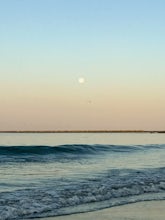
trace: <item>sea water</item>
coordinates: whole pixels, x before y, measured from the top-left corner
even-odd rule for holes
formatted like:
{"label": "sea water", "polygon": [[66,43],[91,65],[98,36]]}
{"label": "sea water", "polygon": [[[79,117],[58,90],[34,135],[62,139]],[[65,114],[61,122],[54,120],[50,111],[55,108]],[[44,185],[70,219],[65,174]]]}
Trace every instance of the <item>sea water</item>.
{"label": "sea water", "polygon": [[165,134],[155,133],[50,133],[46,134],[40,133],[31,134],[23,133],[0,133],[0,220],[15,219],[28,219],[38,217],[54,216],[96,210],[103,208],[140,201],[165,199]]}

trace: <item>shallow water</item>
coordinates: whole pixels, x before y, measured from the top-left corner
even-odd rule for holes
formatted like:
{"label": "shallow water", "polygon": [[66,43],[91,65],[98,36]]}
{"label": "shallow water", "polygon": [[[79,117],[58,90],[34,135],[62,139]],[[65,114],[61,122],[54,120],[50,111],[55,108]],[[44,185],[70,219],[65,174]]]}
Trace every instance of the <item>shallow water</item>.
{"label": "shallow water", "polygon": [[88,211],[102,207],[108,207],[121,204],[126,204],[132,201],[150,200],[163,199],[165,191],[165,134],[149,133],[116,133],[112,134],[108,133],[57,133],[53,134],[0,134],[0,219],[19,219],[60,215],[67,212],[71,213],[84,211]]}

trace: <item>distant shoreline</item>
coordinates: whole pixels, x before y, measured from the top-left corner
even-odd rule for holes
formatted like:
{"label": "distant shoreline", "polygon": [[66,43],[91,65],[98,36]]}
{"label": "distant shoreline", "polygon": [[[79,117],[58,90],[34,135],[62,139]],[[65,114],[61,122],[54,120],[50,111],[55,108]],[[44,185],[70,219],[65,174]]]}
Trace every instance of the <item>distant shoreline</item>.
{"label": "distant shoreline", "polygon": [[165,133],[165,131],[161,130],[163,131],[155,130],[37,130],[39,131],[35,130],[34,131],[32,130],[10,130],[12,131],[8,130],[10,131],[0,131],[0,133]]}

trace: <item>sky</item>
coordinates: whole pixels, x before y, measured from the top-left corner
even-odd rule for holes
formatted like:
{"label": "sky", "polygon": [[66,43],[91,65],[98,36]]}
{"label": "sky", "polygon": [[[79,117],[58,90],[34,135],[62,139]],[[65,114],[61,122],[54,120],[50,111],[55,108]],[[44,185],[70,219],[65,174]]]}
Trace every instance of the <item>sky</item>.
{"label": "sky", "polygon": [[[165,130],[165,66],[164,62],[165,54],[165,0],[159,0],[4,0],[0,0],[0,130],[82,130],[99,129],[122,130],[126,129],[147,130]],[[83,84],[79,78],[84,78]]]}

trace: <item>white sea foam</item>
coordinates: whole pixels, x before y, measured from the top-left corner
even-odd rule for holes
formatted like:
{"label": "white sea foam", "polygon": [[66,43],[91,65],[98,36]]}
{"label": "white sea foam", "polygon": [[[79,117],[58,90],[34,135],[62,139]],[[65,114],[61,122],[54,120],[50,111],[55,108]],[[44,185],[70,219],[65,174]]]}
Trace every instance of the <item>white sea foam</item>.
{"label": "white sea foam", "polygon": [[[100,177],[87,179],[82,182],[77,181],[77,182],[71,184],[70,179],[65,186],[57,183],[51,187],[44,187],[33,189],[28,189],[18,190],[11,192],[4,192],[0,193],[0,220],[18,219],[22,219],[36,217],[40,217],[58,215],[80,211],[88,210],[88,211],[96,209],[103,206],[109,207],[122,204],[126,204],[132,202],[155,199],[165,199],[165,168],[158,168],[160,169],[133,170],[113,170],[107,171],[104,175],[100,175]],[[102,206],[97,206],[96,203],[102,203]]]}

